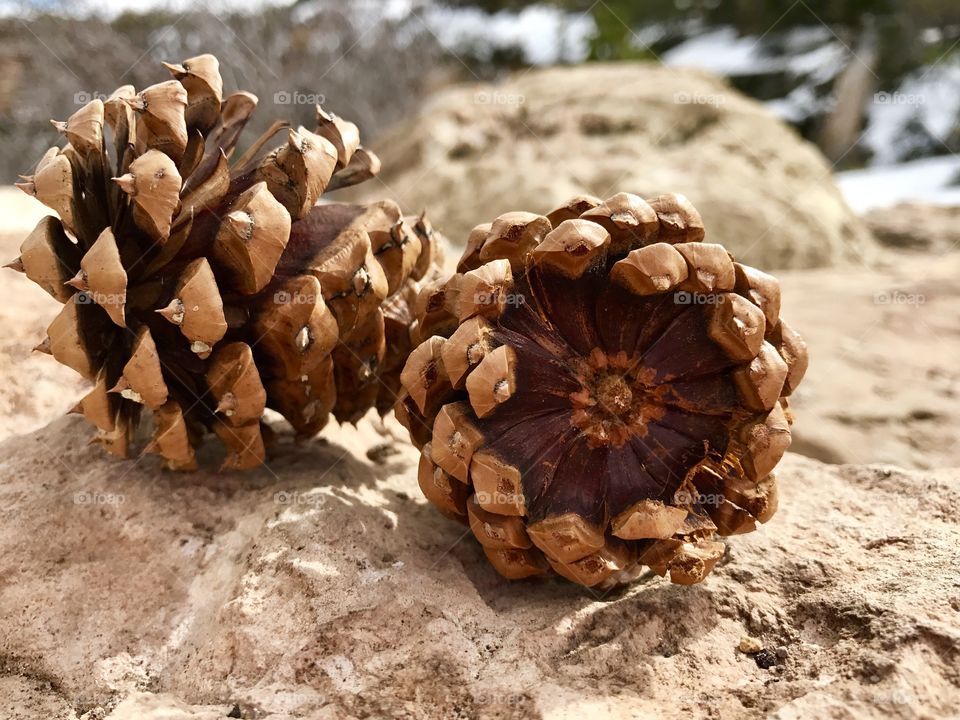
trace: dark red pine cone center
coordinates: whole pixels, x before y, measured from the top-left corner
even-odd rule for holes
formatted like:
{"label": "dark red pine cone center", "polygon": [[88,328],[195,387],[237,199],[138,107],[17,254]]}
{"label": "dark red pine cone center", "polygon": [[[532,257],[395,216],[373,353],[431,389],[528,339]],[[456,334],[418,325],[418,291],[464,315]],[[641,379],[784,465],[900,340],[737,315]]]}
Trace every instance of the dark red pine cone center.
{"label": "dark red pine cone center", "polygon": [[633,394],[627,378],[617,374],[606,374],[598,379],[595,389],[596,397],[599,407],[613,417],[617,417],[623,414],[632,407]]}
{"label": "dark red pine cone center", "polygon": [[729,419],[741,410],[731,373],[735,365],[707,335],[707,306],[681,303],[671,293],[641,298],[606,280],[570,282],[553,277],[532,287],[520,280],[513,291],[525,301],[510,305],[498,319],[495,338],[516,352],[516,390],[495,414],[480,421],[489,448],[521,471],[529,516],[535,519],[572,511],[601,524],[642,498],[669,501],[692,469],[707,456],[719,462],[727,451]]}
{"label": "dark red pine cone center", "polygon": [[569,396],[574,409],[570,422],[583,431],[591,447],[613,446],[618,448],[624,446],[631,434],[641,437],[647,435],[647,424],[662,416],[662,410],[655,400],[655,393],[640,380],[642,366],[635,358],[631,359],[622,351],[610,356],[599,348],[594,348],[587,358],[578,363],[574,375],[581,387]]}

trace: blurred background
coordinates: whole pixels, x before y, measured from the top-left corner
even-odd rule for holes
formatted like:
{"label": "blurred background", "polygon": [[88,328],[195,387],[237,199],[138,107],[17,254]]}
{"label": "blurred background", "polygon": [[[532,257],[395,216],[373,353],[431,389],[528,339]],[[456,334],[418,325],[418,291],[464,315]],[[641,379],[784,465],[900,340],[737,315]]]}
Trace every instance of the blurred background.
{"label": "blurred background", "polygon": [[[960,145],[960,5],[952,0],[557,0],[243,0],[197,3],[180,0],[37,0],[30,2],[0,0],[0,176],[9,180],[29,171],[50,140],[49,118],[63,119],[87,100],[127,82],[139,87],[159,81],[158,63],[211,51],[221,59],[228,89],[245,88],[266,99],[285,92],[293,99],[289,115],[306,124],[312,115],[311,96],[326,96],[330,109],[359,121],[367,141],[375,141],[388,127],[415,111],[427,93],[456,80],[493,80],[526,67],[631,60],[704,68],[725,77],[732,86],[761,102],[819,147],[838,171],[867,168],[901,186],[897,196],[950,194],[960,179],[960,162],[952,154]],[[875,198],[853,198],[858,206],[877,202]]]}

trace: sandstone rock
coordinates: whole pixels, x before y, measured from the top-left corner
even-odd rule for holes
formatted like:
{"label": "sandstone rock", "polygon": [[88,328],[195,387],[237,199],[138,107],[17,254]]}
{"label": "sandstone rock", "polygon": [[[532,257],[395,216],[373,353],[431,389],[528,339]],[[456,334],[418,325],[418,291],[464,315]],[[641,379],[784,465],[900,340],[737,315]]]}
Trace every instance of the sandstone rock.
{"label": "sandstone rock", "polygon": [[864,219],[868,227],[878,241],[888,246],[905,249],[944,250],[954,249],[960,246],[960,207],[942,206],[919,202],[904,202],[888,208],[875,209],[866,214]]}
{"label": "sandstone rock", "polygon": [[[122,464],[87,446],[82,420],[66,417],[31,435],[12,438],[0,445],[0,686],[20,690],[0,693],[0,717],[49,717],[24,713],[25,703],[52,708],[49,718],[140,719],[425,717],[504,718],[660,717],[665,718],[900,718],[946,716],[960,703],[960,592],[956,579],[960,472],[910,473],[885,466],[830,466],[789,454],[781,470],[782,509],[759,533],[731,539],[728,554],[704,584],[685,588],[654,578],[617,595],[598,595],[555,580],[510,583],[497,576],[463,528],[432,511],[418,495],[413,452],[402,446],[381,465],[364,460],[364,449],[384,439],[365,423],[353,434],[296,446],[285,439],[267,468],[243,475],[161,473],[154,458]],[[737,651],[744,634],[783,651],[760,660]]]}
{"label": "sandstone rock", "polygon": [[782,288],[782,315],[807,341],[812,362],[803,383],[790,400],[797,418],[791,450],[831,463],[886,463],[915,468],[960,467],[960,402],[960,365],[957,361],[960,332],[960,251],[940,254],[916,252],[879,253],[877,265],[787,272],[779,274]]}
{"label": "sandstone rock", "polygon": [[766,268],[826,266],[861,258],[871,247],[869,235],[844,202],[819,151],[771,115],[766,109],[705,72],[638,63],[598,64],[526,72],[501,85],[467,85],[444,90],[425,103],[419,116],[382,137],[375,148],[383,160],[382,184],[365,191],[380,196],[386,190],[411,211],[427,207],[435,224],[455,242],[464,243],[472,226],[516,209],[545,212],[576,194],[589,193],[606,197],[622,189],[650,197],[669,190],[687,195],[704,216],[708,241],[724,243],[749,264]]}
{"label": "sandstone rock", "polygon": [[[31,351],[43,339],[47,327],[62,307],[38,286],[19,273],[0,267],[0,349],[0,439],[16,432],[28,432],[43,426],[51,419],[69,410],[84,393],[86,384],[76,372],[57,363],[49,356]],[[42,204],[13,187],[0,187],[0,266],[17,257],[20,244],[41,218],[50,213]]]}

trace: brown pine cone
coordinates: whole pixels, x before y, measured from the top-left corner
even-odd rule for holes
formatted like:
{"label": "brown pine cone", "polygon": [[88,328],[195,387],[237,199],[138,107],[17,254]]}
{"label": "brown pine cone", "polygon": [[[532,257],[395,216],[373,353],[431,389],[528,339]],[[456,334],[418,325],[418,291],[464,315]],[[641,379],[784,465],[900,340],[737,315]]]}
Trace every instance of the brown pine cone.
{"label": "brown pine cone", "polygon": [[126,458],[144,407],[153,411],[155,429],[148,450],[161,454],[172,469],[196,468],[195,447],[211,428],[228,448],[227,468],[249,468],[265,460],[263,408],[278,409],[302,436],[318,432],[331,412],[340,420],[355,420],[374,405],[385,412],[394,403],[401,367],[411,346],[405,329],[420,280],[435,273],[439,247],[426,218],[405,218],[392,201],[368,205],[316,204],[323,192],[365,181],[379,172],[379,159],[361,146],[357,126],[317,108],[317,127],[312,131],[278,121],[239,158],[234,158],[237,142],[258,101],[245,91],[223,97],[218,60],[209,54],[166,67],[174,78],[137,92],[131,85],[120,88],[104,102],[96,98],[57,126],[69,144],[50,149],[20,187],[60,215],[43,219],[22,245],[20,257],[10,263],[65,305],[39,348],[93,381],[94,387],[76,408],[98,428],[97,440],[110,452]]}
{"label": "brown pine cone", "polygon": [[426,286],[417,301],[416,347],[401,376],[406,394],[396,411],[422,453],[419,476],[424,495],[447,515],[469,525],[495,569],[510,579],[554,573],[586,586],[608,587],[634,579],[645,565],[678,583],[701,582],[726,548],[716,537],[748,532],[771,517],[778,506],[773,470],[791,441],[787,400],[808,366],[805,343],[779,318],[780,290],[775,277],[736,262],[721,245],[705,243],[701,216],[682,195],[663,195],[649,202],[624,192],[605,201],[579,196],[546,216],[511,212],[473,230],[455,276]]}

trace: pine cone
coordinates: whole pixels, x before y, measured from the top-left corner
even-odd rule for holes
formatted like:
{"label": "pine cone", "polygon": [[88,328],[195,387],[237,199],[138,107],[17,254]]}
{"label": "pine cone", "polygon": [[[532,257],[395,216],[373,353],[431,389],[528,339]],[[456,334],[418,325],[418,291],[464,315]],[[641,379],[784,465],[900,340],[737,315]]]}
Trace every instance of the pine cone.
{"label": "pine cone", "polygon": [[[11,263],[65,305],[39,347],[95,383],[76,408],[99,429],[96,438],[110,452],[126,458],[144,407],[153,411],[155,430],[147,450],[161,454],[171,469],[195,469],[195,447],[211,428],[228,448],[227,468],[249,468],[264,462],[266,426],[260,422],[265,406],[279,410],[302,436],[316,433],[331,413],[341,421],[354,421],[373,405],[384,411],[393,404],[409,342],[391,342],[408,320],[418,281],[434,272],[439,247],[426,218],[403,218],[397,204],[316,204],[322,193],[369,179],[379,171],[379,159],[361,146],[357,126],[317,108],[317,129],[293,129],[279,120],[238,159],[232,158],[241,133],[256,107],[257,97],[241,91],[223,98],[218,60],[206,54],[167,68],[174,78],[137,92],[125,85],[104,101],[95,99],[57,127],[69,144],[51,148],[19,187],[56,211],[60,218],[45,217],[21,246],[21,256]],[[277,148],[263,150],[279,132],[285,137]]]}
{"label": "pine cone", "polygon": [[705,243],[701,216],[682,195],[663,195],[649,202],[622,192],[605,201],[581,196],[545,216],[522,212],[508,213],[472,232],[454,277],[427,285],[417,300],[416,346],[400,376],[406,393],[396,411],[422,453],[418,480],[426,497],[447,515],[469,525],[494,567],[511,580],[554,572],[584,586],[609,587],[635,579],[645,565],[681,584],[701,582],[725,551],[717,537],[748,532],[771,517],[778,505],[773,469],[791,441],[787,397],[800,381],[808,364],[805,343],[779,318],[780,286],[772,276],[736,262],[721,245]]}

